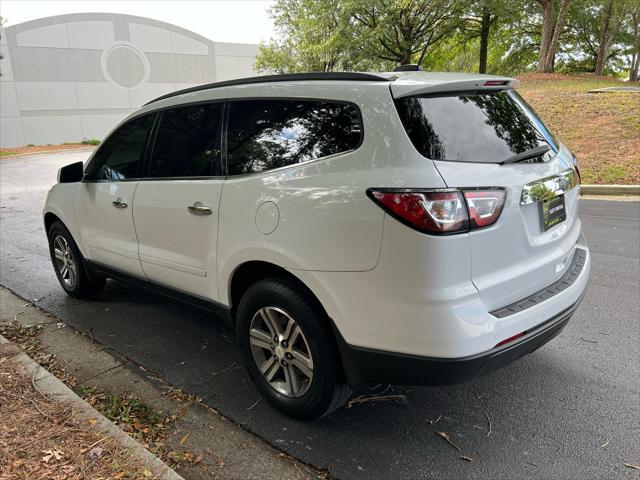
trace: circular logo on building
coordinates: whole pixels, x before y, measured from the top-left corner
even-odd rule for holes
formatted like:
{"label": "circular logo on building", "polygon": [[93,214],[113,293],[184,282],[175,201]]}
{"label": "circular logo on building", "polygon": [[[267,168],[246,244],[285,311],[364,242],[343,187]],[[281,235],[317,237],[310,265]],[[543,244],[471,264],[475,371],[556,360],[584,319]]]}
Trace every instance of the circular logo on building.
{"label": "circular logo on building", "polygon": [[149,73],[149,65],[145,55],[130,44],[126,42],[121,42],[103,52],[101,63],[103,73],[109,81],[123,88],[134,88],[140,85],[148,79]]}

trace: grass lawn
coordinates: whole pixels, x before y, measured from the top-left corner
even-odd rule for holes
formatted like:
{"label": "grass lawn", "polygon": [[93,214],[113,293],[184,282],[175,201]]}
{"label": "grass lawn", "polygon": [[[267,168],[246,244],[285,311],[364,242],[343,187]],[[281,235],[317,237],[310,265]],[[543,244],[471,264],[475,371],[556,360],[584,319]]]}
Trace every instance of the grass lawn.
{"label": "grass lawn", "polygon": [[613,86],[625,86],[630,84],[603,77],[596,77],[592,75],[576,76],[553,74],[526,74],[519,77],[521,84],[517,91],[530,103],[555,135],[577,156],[584,184],[640,184],[640,93],[586,93],[592,89]]}

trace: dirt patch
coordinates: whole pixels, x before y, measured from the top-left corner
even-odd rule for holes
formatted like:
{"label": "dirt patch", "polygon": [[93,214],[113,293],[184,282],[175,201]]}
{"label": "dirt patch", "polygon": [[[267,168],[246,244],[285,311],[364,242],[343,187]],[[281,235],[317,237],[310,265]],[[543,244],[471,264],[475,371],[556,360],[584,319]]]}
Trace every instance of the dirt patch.
{"label": "dirt patch", "polygon": [[595,184],[640,184],[640,97],[633,93],[618,93],[611,95],[588,93],[591,89],[613,86],[629,85],[628,83],[606,77],[599,77],[591,75],[527,74],[519,77],[522,83],[518,90],[527,101],[531,104],[551,130],[577,157],[584,183]]}
{"label": "dirt patch", "polygon": [[31,145],[13,148],[6,148],[0,149],[0,157],[6,158],[17,155],[30,154],[35,154],[43,152],[48,152],[70,150],[82,148],[90,148],[94,147],[98,144],[92,140],[85,143],[72,143],[57,145]]}
{"label": "dirt patch", "polygon": [[86,421],[78,418],[75,411],[67,405],[41,393],[36,387],[31,377],[22,366],[13,361],[11,357],[0,352],[0,455],[0,479],[36,479],[69,480],[90,478],[135,479],[149,479],[154,475],[114,439],[97,431]]}

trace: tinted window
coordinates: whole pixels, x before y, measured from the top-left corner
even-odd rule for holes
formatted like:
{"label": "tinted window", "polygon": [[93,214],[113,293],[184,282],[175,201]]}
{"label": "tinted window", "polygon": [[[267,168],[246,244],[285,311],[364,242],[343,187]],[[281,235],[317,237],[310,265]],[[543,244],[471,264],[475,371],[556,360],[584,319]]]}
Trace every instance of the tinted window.
{"label": "tinted window", "polygon": [[221,104],[209,104],[183,107],[163,111],[155,139],[151,163],[150,177],[189,177],[221,175],[220,160],[220,130]]}
{"label": "tinted window", "polygon": [[413,144],[420,153],[429,159],[475,162],[496,163],[529,149],[542,145],[551,145],[552,152],[558,150],[557,144],[547,129],[529,106],[514,92],[493,93],[446,96],[408,97],[396,100],[396,105],[403,124]]}
{"label": "tinted window", "polygon": [[152,124],[155,114],[137,118],[127,123],[112,134],[98,150],[92,161],[90,178],[115,181],[130,178],[138,178],[138,165],[142,158],[148,132]]}
{"label": "tinted window", "polygon": [[357,148],[361,142],[362,130],[358,111],[354,105],[317,101],[281,100],[260,100],[258,101],[239,101],[230,103],[227,140],[227,160],[230,175],[260,172],[351,150]]}

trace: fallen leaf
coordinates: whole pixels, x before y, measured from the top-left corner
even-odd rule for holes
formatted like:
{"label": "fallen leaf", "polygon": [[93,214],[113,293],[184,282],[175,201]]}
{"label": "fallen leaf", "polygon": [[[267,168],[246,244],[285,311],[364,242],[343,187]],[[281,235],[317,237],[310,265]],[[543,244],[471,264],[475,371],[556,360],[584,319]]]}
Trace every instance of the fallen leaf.
{"label": "fallen leaf", "polygon": [[462,455],[460,458],[464,460],[469,462],[473,461],[473,458],[469,457],[471,456],[466,455]]}
{"label": "fallen leaf", "polygon": [[98,447],[93,447],[89,452],[89,457],[93,460],[99,459],[102,455],[104,451],[102,448]]}
{"label": "fallen leaf", "polygon": [[145,468],[143,471],[143,475],[145,478],[149,478],[153,476],[153,474],[149,469]]}
{"label": "fallen leaf", "polygon": [[624,465],[627,467],[637,470],[640,470],[640,465],[631,464],[625,463]]}
{"label": "fallen leaf", "polygon": [[180,445],[184,445],[186,442],[190,434],[191,433],[186,433],[181,439],[179,443]]}
{"label": "fallen leaf", "polygon": [[461,451],[461,449],[455,444],[451,441],[449,436],[447,432],[436,432],[438,431],[434,432],[441,437],[454,448],[459,451]]}
{"label": "fallen leaf", "polygon": [[57,449],[53,449],[55,450],[49,450],[43,451],[41,452],[45,454],[42,458],[43,463],[47,463],[53,458],[55,458],[55,460],[59,460],[63,457],[64,453]]}

